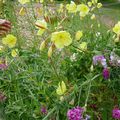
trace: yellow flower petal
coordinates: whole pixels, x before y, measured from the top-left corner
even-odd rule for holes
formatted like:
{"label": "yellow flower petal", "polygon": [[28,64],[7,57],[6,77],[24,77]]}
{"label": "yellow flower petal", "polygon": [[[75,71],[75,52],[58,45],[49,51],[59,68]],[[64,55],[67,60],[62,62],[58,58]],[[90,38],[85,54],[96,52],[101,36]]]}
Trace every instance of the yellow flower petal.
{"label": "yellow flower petal", "polygon": [[81,40],[79,39],[83,36],[83,32],[81,31],[77,31],[75,37],[76,40]]}
{"label": "yellow flower petal", "polygon": [[17,38],[11,34],[8,34],[4,39],[3,37],[2,42],[5,46],[6,44],[9,48],[13,48],[16,44]]}
{"label": "yellow flower petal", "polygon": [[102,7],[102,3],[98,3],[97,6],[97,8],[101,8]]}
{"label": "yellow flower petal", "polygon": [[77,12],[77,5],[72,1],[71,3],[66,5],[66,9],[67,9],[69,13],[73,13]]}
{"label": "yellow flower petal", "polygon": [[11,52],[12,57],[16,57],[18,54],[18,49],[13,49]]}
{"label": "yellow flower petal", "polygon": [[31,1],[29,0],[18,0],[21,4],[25,4]]}
{"label": "yellow flower petal", "polygon": [[77,6],[77,11],[81,12],[80,13],[80,16],[83,17],[84,17],[88,14],[90,9],[89,8],[88,6],[84,4],[81,4]]}
{"label": "yellow flower petal", "polygon": [[87,49],[87,43],[86,42],[82,42],[79,46],[80,50],[80,52],[88,50]]}
{"label": "yellow flower petal", "polygon": [[115,25],[113,28],[113,32],[114,32],[118,35],[120,35],[120,21],[116,24]]}
{"label": "yellow flower petal", "polygon": [[61,32],[56,32],[52,33],[51,39],[52,43],[53,41],[55,45],[57,48],[63,48],[65,46],[69,46],[72,42],[71,36],[69,32],[63,31],[59,31]]}
{"label": "yellow flower petal", "polygon": [[66,90],[66,86],[63,80],[62,82],[58,84],[58,88],[57,88],[56,92],[58,95],[62,95],[65,94],[65,93],[67,89]]}

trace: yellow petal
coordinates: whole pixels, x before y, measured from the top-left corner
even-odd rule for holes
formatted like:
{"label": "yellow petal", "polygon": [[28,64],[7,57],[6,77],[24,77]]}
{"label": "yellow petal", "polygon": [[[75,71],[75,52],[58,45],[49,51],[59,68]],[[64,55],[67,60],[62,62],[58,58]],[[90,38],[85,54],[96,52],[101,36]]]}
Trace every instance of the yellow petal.
{"label": "yellow petal", "polygon": [[58,84],[58,88],[57,88],[56,92],[58,95],[62,95],[66,92],[67,88],[66,90],[66,86],[63,80],[62,82]]}
{"label": "yellow petal", "polygon": [[16,57],[18,54],[18,49],[13,49],[11,52],[12,57]]}
{"label": "yellow petal", "polygon": [[18,0],[21,4],[25,4],[31,1],[29,0]]}
{"label": "yellow petal", "polygon": [[76,40],[81,40],[79,39],[83,36],[83,32],[81,31],[77,31],[75,37]]}

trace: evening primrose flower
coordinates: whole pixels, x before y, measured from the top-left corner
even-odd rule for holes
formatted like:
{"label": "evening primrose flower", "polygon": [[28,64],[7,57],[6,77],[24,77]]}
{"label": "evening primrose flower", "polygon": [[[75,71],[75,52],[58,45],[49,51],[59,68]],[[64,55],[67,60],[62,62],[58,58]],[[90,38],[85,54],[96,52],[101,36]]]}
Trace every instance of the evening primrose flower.
{"label": "evening primrose flower", "polygon": [[19,12],[19,15],[24,16],[26,14],[26,10],[25,7],[22,7]]}
{"label": "evening primrose flower", "polygon": [[47,28],[47,22],[46,24],[45,20],[37,20],[35,24],[38,29],[39,29],[37,33],[37,35],[41,35],[40,36],[44,33]]}
{"label": "evening primrose flower", "polygon": [[65,31],[59,31],[61,32],[56,32],[52,33],[51,40],[55,45],[57,48],[64,48],[64,46],[68,46],[72,43],[72,39],[70,33]]}
{"label": "evening primrose flower", "polygon": [[60,13],[62,13],[64,9],[64,5],[61,3],[59,8],[58,11]]}
{"label": "evening primrose flower", "polygon": [[97,8],[101,8],[102,7],[102,3],[98,3],[97,6]]}
{"label": "evening primrose flower", "polygon": [[92,0],[93,5],[94,4],[98,3],[98,0]]}
{"label": "evening primrose flower", "polygon": [[57,94],[61,96],[62,95],[64,95],[67,89],[65,84],[63,80],[62,82],[59,82],[58,87],[56,91]]}
{"label": "evening primrose flower", "polygon": [[66,9],[67,9],[69,13],[75,13],[77,9],[77,5],[72,1],[71,3],[66,5]]}
{"label": "evening primrose flower", "polygon": [[13,49],[11,52],[12,57],[16,57],[18,54],[18,49]]}
{"label": "evening primrose flower", "polygon": [[17,38],[11,34],[8,34],[7,36],[2,39],[2,42],[5,46],[6,44],[9,48],[13,48],[16,44]]}
{"label": "evening primrose flower", "polygon": [[45,0],[40,0],[40,3],[43,3],[44,1]]}
{"label": "evening primrose flower", "polygon": [[29,0],[18,0],[18,2],[22,3],[20,4],[25,4],[31,1]]}
{"label": "evening primrose flower", "polygon": [[90,8],[92,6],[92,2],[89,2],[87,3]]}
{"label": "evening primrose flower", "polygon": [[83,35],[83,32],[79,30],[79,31],[76,32],[75,38],[76,40],[80,40]]}
{"label": "evening primrose flower", "polygon": [[84,4],[81,4],[77,6],[77,11],[81,12],[80,13],[80,16],[83,17],[84,17],[88,14],[90,9],[89,8],[88,6]]}
{"label": "evening primrose flower", "polygon": [[115,25],[113,28],[113,32],[114,32],[118,35],[120,35],[120,21],[116,24]]}
{"label": "evening primrose flower", "polygon": [[88,50],[87,49],[87,43],[86,42],[82,42],[79,46],[81,52],[84,51]]}

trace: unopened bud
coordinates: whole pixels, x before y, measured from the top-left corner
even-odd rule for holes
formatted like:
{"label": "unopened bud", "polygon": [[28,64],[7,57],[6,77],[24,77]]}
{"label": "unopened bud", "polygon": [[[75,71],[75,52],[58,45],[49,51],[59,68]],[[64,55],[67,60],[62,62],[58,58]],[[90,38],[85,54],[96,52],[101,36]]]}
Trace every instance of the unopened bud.
{"label": "unopened bud", "polygon": [[53,47],[51,46],[48,51],[48,57],[50,58],[52,55],[53,51]]}
{"label": "unopened bud", "polygon": [[46,41],[43,41],[41,44],[39,49],[40,49],[41,52],[45,47],[46,45]]}

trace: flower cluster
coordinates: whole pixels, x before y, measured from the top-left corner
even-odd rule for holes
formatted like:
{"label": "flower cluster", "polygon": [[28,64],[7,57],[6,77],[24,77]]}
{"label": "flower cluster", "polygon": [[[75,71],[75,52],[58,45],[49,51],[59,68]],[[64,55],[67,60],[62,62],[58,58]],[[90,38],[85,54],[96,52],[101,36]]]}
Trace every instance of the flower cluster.
{"label": "flower cluster", "polygon": [[104,67],[102,68],[104,68],[102,73],[104,78],[105,79],[109,79],[110,75],[109,68],[108,70],[107,65],[106,58],[102,55],[97,55],[93,57],[93,64],[96,65],[99,63]]}
{"label": "flower cluster", "polygon": [[120,110],[118,108],[114,108],[116,109],[113,109],[112,114],[113,118],[118,119],[120,119]]}
{"label": "flower cluster", "polygon": [[82,120],[83,116],[84,109],[78,106],[75,108],[71,108],[73,109],[68,110],[67,115],[68,119],[71,120]]}

